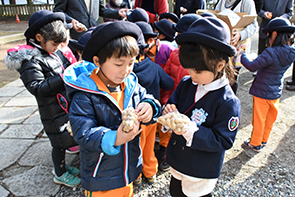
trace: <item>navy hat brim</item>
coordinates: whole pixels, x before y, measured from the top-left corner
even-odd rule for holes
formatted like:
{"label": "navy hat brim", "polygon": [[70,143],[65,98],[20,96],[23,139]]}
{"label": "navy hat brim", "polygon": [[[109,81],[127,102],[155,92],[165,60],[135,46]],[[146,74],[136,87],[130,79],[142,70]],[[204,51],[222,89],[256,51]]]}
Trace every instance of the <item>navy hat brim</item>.
{"label": "navy hat brim", "polygon": [[171,42],[174,40],[173,37],[170,36],[166,34],[164,30],[158,25],[158,22],[156,22],[153,24],[155,28],[156,29],[160,32],[158,33],[165,35],[166,39],[167,40]]}
{"label": "navy hat brim", "polygon": [[55,12],[50,14],[49,14],[41,18],[35,22],[31,25],[29,27],[24,34],[26,38],[34,38],[36,34],[37,30],[38,30],[45,25],[51,22],[56,20],[60,20],[64,22],[65,18],[65,17],[64,13],[60,12]]}
{"label": "navy hat brim", "polygon": [[[101,28],[98,25],[97,28],[93,30],[91,37],[86,44],[82,55],[82,59],[91,62],[93,62],[93,56],[95,56],[100,49],[113,39],[124,36],[129,35],[133,37],[134,37],[137,41],[140,36],[142,32],[140,28],[134,23],[126,21],[117,21],[110,23]],[[99,28],[98,32],[95,30]]]}
{"label": "navy hat brim", "polygon": [[72,39],[70,39],[69,42],[69,46],[76,49],[77,50],[83,51],[85,46],[80,43],[76,40]]}
{"label": "navy hat brim", "polygon": [[263,33],[273,32],[274,31],[281,32],[285,32],[294,33],[295,29],[295,27],[293,26],[277,26],[279,27],[264,28],[262,30]]}
{"label": "navy hat brim", "polygon": [[160,15],[159,20],[166,18],[171,19],[171,20],[176,23],[180,20],[179,19],[176,14],[172,13],[163,13],[161,14]]}
{"label": "navy hat brim", "polygon": [[228,45],[213,37],[209,36],[205,34],[185,32],[178,35],[175,40],[176,40],[177,44],[181,45],[183,43],[190,43],[194,42],[209,46],[213,48],[220,49],[218,50],[223,49],[221,50],[225,52],[230,56],[231,56],[235,55],[236,51],[236,49],[232,46]]}

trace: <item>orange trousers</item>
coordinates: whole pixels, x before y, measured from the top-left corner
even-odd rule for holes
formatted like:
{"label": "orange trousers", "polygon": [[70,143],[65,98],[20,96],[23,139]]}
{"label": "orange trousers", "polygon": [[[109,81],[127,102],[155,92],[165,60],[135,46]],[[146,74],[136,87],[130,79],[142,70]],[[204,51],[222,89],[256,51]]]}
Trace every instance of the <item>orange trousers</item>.
{"label": "orange trousers", "polygon": [[85,190],[85,196],[88,197],[133,197],[133,183],[130,183],[130,184],[124,187],[111,190],[103,191],[96,191],[92,192],[88,191]]}
{"label": "orange trousers", "polygon": [[253,104],[252,123],[253,127],[250,144],[254,146],[258,146],[262,144],[262,142],[266,142],[267,143],[274,123],[276,119],[278,114],[279,104],[279,99],[269,100],[268,100],[253,96]]}
{"label": "orange trousers", "polygon": [[149,125],[150,126],[143,125],[140,127],[144,130],[141,132],[141,138],[140,145],[142,150],[143,168],[143,173],[146,178],[150,178],[151,177],[157,173],[158,166],[158,162],[155,156],[154,148],[155,142],[156,133],[157,127],[157,123],[156,123]]}

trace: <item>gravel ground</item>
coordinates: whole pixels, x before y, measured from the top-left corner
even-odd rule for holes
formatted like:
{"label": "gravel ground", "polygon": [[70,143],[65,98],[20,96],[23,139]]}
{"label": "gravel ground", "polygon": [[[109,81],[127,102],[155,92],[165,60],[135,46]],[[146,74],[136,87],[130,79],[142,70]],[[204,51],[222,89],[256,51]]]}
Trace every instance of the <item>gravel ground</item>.
{"label": "gravel ground", "polygon": [[[295,131],[295,107],[294,103],[295,97],[294,92],[283,90],[283,94],[280,100],[280,107],[277,120],[274,125],[268,144],[260,153],[256,153],[252,150],[240,148],[243,141],[250,137],[252,128],[251,124],[252,97],[248,93],[253,77],[251,73],[242,68],[239,81],[239,89],[237,95],[240,98],[242,110],[239,130],[233,147],[227,151],[224,162],[221,174],[213,192],[213,196],[269,196],[277,197],[282,196],[295,196],[295,151],[294,147]],[[170,172],[157,172],[157,180],[155,184],[151,186],[145,182],[141,188],[134,187],[134,197],[169,197],[169,188]],[[56,197],[68,196],[75,197],[82,196],[83,190],[80,185],[74,188],[62,187]],[[285,80],[290,79],[292,67],[285,73]],[[79,168],[79,160],[78,156],[73,165]]]}

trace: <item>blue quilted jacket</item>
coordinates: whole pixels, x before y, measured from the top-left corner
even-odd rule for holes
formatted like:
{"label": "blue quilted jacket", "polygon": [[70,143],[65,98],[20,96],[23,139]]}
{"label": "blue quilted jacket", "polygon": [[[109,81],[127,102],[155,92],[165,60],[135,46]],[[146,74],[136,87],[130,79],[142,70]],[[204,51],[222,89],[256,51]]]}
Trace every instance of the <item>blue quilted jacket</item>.
{"label": "blue quilted jacket", "polygon": [[[116,101],[107,93],[98,89],[94,81],[89,76],[96,67],[93,63],[83,61],[73,65],[64,71],[64,80],[67,86],[67,90],[68,94],[72,99],[69,116],[73,132],[74,138],[80,146],[81,175],[83,188],[89,191],[101,191],[110,190],[126,186],[132,182],[138,177],[142,170],[142,164],[139,135],[132,140],[120,146],[114,146],[117,135],[117,129],[122,121],[122,111]],[[136,74],[132,73],[125,79],[124,102],[124,109],[131,106],[134,108],[141,102],[145,101],[150,103],[153,107],[155,111],[154,118],[148,123],[154,123],[161,111],[161,107],[158,101],[151,95],[147,94],[145,89],[139,85]]]}
{"label": "blue quilted jacket", "polygon": [[283,46],[278,46],[270,47],[264,50],[256,59],[252,61],[248,58],[246,54],[242,54],[241,58],[241,62],[249,71],[253,72],[258,71],[256,77],[255,77],[251,87],[249,93],[257,97],[269,100],[273,100],[281,97],[283,86],[283,76],[286,71],[291,65],[295,60],[295,46],[285,45]]}

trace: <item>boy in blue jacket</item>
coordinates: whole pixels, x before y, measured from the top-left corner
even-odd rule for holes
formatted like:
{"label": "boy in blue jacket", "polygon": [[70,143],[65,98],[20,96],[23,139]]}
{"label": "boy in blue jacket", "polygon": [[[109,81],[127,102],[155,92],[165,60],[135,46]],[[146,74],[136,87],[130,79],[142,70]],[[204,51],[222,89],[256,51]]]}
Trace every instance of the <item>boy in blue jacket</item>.
{"label": "boy in blue jacket", "polygon": [[[155,118],[160,115],[161,107],[158,101],[151,95],[147,94],[145,89],[139,85],[136,75],[132,72],[134,61],[139,52],[138,45],[136,41],[140,35],[141,31],[136,25],[130,22],[122,21],[118,21],[102,26],[98,26],[93,32],[84,49],[82,57],[85,61],[71,66],[65,72],[64,79],[68,87],[68,94],[73,97],[69,115],[73,132],[74,138],[80,146],[80,153],[82,186],[86,190],[85,194],[92,197],[99,196],[133,196],[133,187],[132,182],[138,177],[142,170],[142,164],[139,137],[141,130],[139,127],[140,122],[147,124],[155,122]],[[139,121],[134,125],[133,129],[128,132],[122,131],[122,111],[128,107],[133,107],[137,113]]]}

